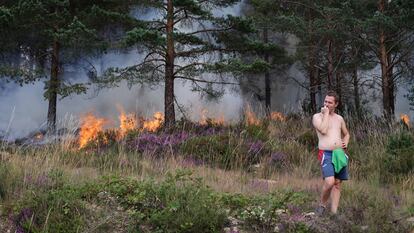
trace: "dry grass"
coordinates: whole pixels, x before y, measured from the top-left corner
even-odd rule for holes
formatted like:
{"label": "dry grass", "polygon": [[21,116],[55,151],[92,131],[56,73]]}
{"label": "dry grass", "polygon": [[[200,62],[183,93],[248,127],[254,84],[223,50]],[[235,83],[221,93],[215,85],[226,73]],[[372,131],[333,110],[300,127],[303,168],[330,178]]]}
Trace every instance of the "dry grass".
{"label": "dry grass", "polygon": [[[144,154],[129,151],[121,144],[110,150],[97,153],[86,150],[78,150],[74,137],[65,138],[59,143],[36,147],[30,146],[19,147],[0,145],[0,164],[3,168],[0,184],[4,186],[6,194],[2,204],[16,200],[34,185],[38,185],[44,177],[56,170],[62,172],[67,182],[75,185],[93,181],[105,175],[117,175],[133,177],[139,180],[163,180],[167,173],[173,173],[180,169],[190,169],[195,177],[201,177],[207,185],[217,192],[236,193],[247,195],[258,195],[267,194],[282,189],[307,192],[314,196],[314,205],[318,202],[322,181],[316,156],[316,148],[309,148],[297,139],[312,131],[309,121],[296,119],[291,121],[281,122],[272,122],[266,127],[268,139],[265,143],[271,146],[273,151],[286,153],[292,162],[283,167],[272,167],[268,158],[262,159],[261,163],[248,169],[242,168],[231,170],[225,170],[206,165],[197,165],[172,152],[164,155]],[[386,185],[380,181],[382,156],[386,153],[387,139],[390,131],[383,132],[379,127],[371,130],[372,124],[357,128],[357,124],[352,121],[351,126],[351,149],[355,153],[351,155],[350,172],[351,180],[343,183],[343,195],[341,199],[341,209],[347,211],[349,216],[357,215],[352,212],[360,207],[365,208],[367,200],[378,209],[382,211],[379,207],[384,206],[384,212],[388,211],[388,207],[400,212],[403,217],[414,208],[414,176],[410,175],[402,176]],[[358,133],[363,133],[367,139],[362,144],[358,138]]]}

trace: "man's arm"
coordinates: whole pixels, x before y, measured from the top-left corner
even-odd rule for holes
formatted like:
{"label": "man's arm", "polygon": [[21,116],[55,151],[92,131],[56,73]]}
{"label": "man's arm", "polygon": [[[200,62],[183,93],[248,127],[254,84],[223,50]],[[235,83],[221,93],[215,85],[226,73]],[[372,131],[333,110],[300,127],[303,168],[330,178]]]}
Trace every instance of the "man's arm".
{"label": "man's arm", "polygon": [[325,134],[327,133],[328,129],[328,117],[330,117],[326,114],[315,114],[313,117],[312,121],[313,125],[317,131],[324,135]]}
{"label": "man's arm", "polygon": [[350,135],[345,123],[345,122],[342,117],[341,125],[341,129],[343,136],[342,140],[343,144],[342,146],[345,148],[347,147],[350,139]]}

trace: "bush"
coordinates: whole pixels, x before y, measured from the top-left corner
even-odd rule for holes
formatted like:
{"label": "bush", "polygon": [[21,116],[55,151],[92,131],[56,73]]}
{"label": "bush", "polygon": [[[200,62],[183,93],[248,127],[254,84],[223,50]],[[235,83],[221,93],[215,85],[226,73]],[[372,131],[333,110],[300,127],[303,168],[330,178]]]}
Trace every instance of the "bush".
{"label": "bush", "polygon": [[229,134],[223,134],[219,135],[205,136],[191,138],[181,145],[181,153],[188,156],[197,161],[200,160],[208,164],[217,166],[224,169],[230,169],[242,167],[246,167],[251,164],[258,163],[263,156],[269,154],[269,151],[265,143],[259,140],[253,141],[249,141],[245,139],[233,136]]}
{"label": "bush", "polygon": [[401,132],[390,136],[388,140],[387,153],[384,164],[386,171],[392,174],[408,174],[414,171],[414,161],[413,157],[414,153],[414,139],[413,135],[406,131]]}
{"label": "bush", "polygon": [[266,129],[266,125],[247,125],[245,129],[248,137],[253,139],[255,140],[259,140],[264,141],[268,140],[268,133]]}
{"label": "bush", "polygon": [[300,219],[296,220],[295,216],[301,215],[301,211],[304,209],[306,204],[310,202],[310,197],[308,194],[301,192],[295,192],[291,190],[279,190],[268,195],[248,197],[236,194],[237,195],[222,195],[222,203],[230,210],[230,214],[243,222],[244,227],[251,230],[254,232],[273,232],[276,227],[283,227],[285,232],[298,232],[301,228],[305,233],[307,228]]}
{"label": "bush", "polygon": [[313,150],[311,149],[317,148],[318,144],[318,140],[316,132],[313,130],[307,130],[306,132],[298,136],[297,140],[302,144],[306,146],[307,146],[308,150]]}
{"label": "bush", "polygon": [[[340,210],[345,216],[346,219],[357,226],[367,226],[369,232],[408,232],[407,225],[402,222],[397,222],[394,220],[399,219],[395,216],[396,212],[392,211],[394,204],[388,193],[378,189],[374,189],[363,186],[351,186],[347,188],[344,187],[342,195],[343,197],[342,203]],[[343,227],[350,227],[348,226],[340,226]]]}
{"label": "bush", "polygon": [[48,191],[40,191],[26,194],[24,199],[22,199],[14,209],[16,213],[12,219],[17,231],[22,230],[25,232],[51,232],[55,233],[78,232],[83,228],[87,214],[87,211],[84,207],[79,190],[76,188],[68,186]]}
{"label": "bush", "polygon": [[148,229],[143,232],[174,232],[178,233],[191,232],[202,232],[200,233],[220,232],[224,225],[226,219],[225,213],[219,202],[219,199],[209,188],[202,184],[201,180],[191,177],[191,173],[182,171],[178,171],[175,175],[169,174],[163,182],[157,184],[153,181],[139,182],[128,179],[114,178],[108,180],[104,187],[107,187],[108,191],[117,196],[122,205],[130,212],[132,217],[136,220],[137,228]]}

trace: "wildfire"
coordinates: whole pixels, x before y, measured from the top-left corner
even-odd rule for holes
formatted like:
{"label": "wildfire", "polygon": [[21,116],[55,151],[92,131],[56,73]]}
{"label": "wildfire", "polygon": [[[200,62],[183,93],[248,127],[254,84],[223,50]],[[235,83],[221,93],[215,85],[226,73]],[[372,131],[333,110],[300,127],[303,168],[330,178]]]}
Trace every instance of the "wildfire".
{"label": "wildfire", "polygon": [[121,113],[119,117],[120,123],[120,127],[118,135],[118,139],[122,139],[126,134],[127,132],[137,128],[137,122],[136,118],[134,114],[125,114],[121,109]]}
{"label": "wildfire", "polygon": [[406,114],[400,114],[400,118],[401,120],[406,126],[410,127],[410,119],[408,115]]}
{"label": "wildfire", "polygon": [[271,120],[278,121],[286,121],[286,115],[285,117],[282,113],[278,112],[271,112],[270,116]]}
{"label": "wildfire", "polygon": [[153,117],[155,119],[151,120],[144,121],[143,126],[143,130],[148,130],[146,131],[154,132],[160,128],[164,120],[164,115],[160,112],[156,112]]}
{"label": "wildfire", "polygon": [[43,135],[42,133],[38,133],[34,136],[35,140],[41,141],[39,140],[42,140],[44,136]]}
{"label": "wildfire", "polygon": [[250,106],[248,105],[247,105],[245,113],[246,119],[246,123],[249,125],[258,125],[260,124],[260,120],[256,117],[255,113],[252,111]]}
{"label": "wildfire", "polygon": [[97,136],[99,132],[101,132],[103,127],[106,122],[106,120],[102,118],[99,118],[95,117],[92,113],[90,113],[85,116],[81,117],[81,121],[82,123],[79,136],[79,147],[80,149],[84,147],[89,141],[94,140]]}
{"label": "wildfire", "polygon": [[199,123],[202,125],[209,125],[207,124],[211,123],[215,125],[224,125],[225,122],[224,117],[223,115],[218,118],[213,118],[207,117],[208,111],[207,109],[203,109],[201,112],[201,119]]}

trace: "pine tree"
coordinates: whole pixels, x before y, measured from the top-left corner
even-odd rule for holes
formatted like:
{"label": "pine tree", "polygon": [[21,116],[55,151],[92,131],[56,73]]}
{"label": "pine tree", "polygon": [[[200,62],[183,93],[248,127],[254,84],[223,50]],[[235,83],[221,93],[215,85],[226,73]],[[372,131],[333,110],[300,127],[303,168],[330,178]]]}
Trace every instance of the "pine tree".
{"label": "pine tree", "polygon": [[394,116],[395,106],[395,93],[398,82],[413,68],[410,59],[413,55],[414,45],[414,39],[412,35],[414,28],[414,2],[409,0],[397,0],[393,1],[377,0],[367,0],[365,9],[366,13],[365,17],[360,19],[360,38],[371,50],[377,59],[377,63],[381,68],[381,76],[379,81],[383,95],[382,99],[384,116],[390,119]]}
{"label": "pine tree", "polygon": [[56,127],[57,97],[63,98],[73,93],[84,93],[87,88],[83,83],[71,84],[62,79],[63,67],[66,62],[77,60],[80,56],[92,54],[105,47],[105,39],[101,29],[107,28],[111,25],[128,25],[133,26],[138,22],[128,15],[131,6],[136,4],[132,1],[124,1],[124,3],[117,3],[109,1],[55,0],[22,0],[11,2],[6,6],[12,15],[13,24],[8,24],[13,32],[11,33],[14,43],[1,39],[5,43],[12,46],[7,50],[8,56],[19,55],[24,55],[24,60],[18,59],[17,63],[4,63],[1,69],[2,76],[22,84],[49,77],[46,82],[44,96],[48,101],[47,127],[49,132],[54,132]]}
{"label": "pine tree", "polygon": [[112,83],[124,80],[134,83],[164,83],[164,110],[165,116],[164,127],[169,128],[175,124],[176,117],[174,104],[175,100],[174,87],[176,79],[186,80],[193,84],[193,91],[201,91],[210,96],[220,96],[222,92],[213,87],[217,84],[234,84],[227,81],[224,73],[229,73],[235,71],[239,72],[264,68],[264,64],[259,62],[247,65],[234,56],[241,50],[249,50],[254,44],[244,34],[252,31],[250,23],[238,17],[232,16],[221,16],[213,11],[232,6],[239,0],[166,0],[164,1],[144,1],[146,8],[161,15],[159,19],[143,20],[143,26],[139,26],[128,32],[124,40],[125,46],[136,46],[143,52],[144,58],[141,62],[135,65],[123,68],[114,67],[106,71],[101,79],[102,83]]}
{"label": "pine tree", "polygon": [[250,56],[257,57],[267,63],[269,68],[264,71],[264,86],[265,92],[264,96],[266,113],[269,116],[271,108],[271,81],[272,83],[271,71],[276,69],[281,70],[291,63],[291,59],[288,56],[286,50],[280,46],[277,40],[275,37],[280,36],[281,27],[278,16],[279,12],[283,10],[279,4],[275,4],[275,1],[271,0],[251,0],[247,2],[251,8],[247,13],[247,15],[252,21],[256,32],[253,37],[257,42],[256,48],[250,51],[248,51]]}

